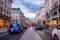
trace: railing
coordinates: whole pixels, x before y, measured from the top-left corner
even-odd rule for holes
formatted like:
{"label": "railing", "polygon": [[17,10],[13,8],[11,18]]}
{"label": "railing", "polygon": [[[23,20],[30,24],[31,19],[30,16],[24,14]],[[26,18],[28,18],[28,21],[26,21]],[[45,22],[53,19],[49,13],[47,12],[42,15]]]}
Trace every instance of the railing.
{"label": "railing", "polygon": [[54,6],[53,4],[52,10],[49,11],[51,12],[60,7],[60,2],[57,2]]}

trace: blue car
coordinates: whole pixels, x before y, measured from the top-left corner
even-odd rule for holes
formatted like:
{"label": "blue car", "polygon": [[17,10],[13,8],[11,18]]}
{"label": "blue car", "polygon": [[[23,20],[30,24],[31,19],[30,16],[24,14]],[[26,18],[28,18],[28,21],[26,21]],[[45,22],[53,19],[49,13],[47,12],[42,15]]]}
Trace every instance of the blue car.
{"label": "blue car", "polygon": [[11,23],[10,28],[8,30],[9,34],[14,33],[19,33],[23,31],[23,28],[17,23]]}

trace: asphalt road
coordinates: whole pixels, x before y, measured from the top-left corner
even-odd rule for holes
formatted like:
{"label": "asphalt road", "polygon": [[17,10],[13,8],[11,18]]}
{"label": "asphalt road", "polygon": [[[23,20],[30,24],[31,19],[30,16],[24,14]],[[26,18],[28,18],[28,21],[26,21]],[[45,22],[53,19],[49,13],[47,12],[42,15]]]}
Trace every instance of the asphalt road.
{"label": "asphalt road", "polygon": [[6,35],[0,36],[0,40],[19,40],[22,35],[24,34],[26,30],[25,30],[19,34],[9,34],[7,33]]}
{"label": "asphalt road", "polygon": [[52,36],[52,32],[51,34],[48,30],[35,30],[38,34],[43,40],[53,40]]}
{"label": "asphalt road", "polygon": [[[22,37],[21,36],[27,31],[25,30],[19,34],[13,34],[9,35],[8,33],[4,35],[0,35],[0,40],[18,40]],[[47,30],[40,30],[34,29],[43,40],[53,40],[51,32],[50,32]]]}

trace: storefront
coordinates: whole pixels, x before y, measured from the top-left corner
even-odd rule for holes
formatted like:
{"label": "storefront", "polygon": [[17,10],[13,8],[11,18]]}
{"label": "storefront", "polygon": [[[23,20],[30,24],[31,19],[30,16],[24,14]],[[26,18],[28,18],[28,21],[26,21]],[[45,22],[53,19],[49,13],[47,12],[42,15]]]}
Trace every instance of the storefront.
{"label": "storefront", "polygon": [[58,18],[52,19],[52,27],[58,27],[60,24],[60,17],[56,17]]}
{"label": "storefront", "polygon": [[1,29],[3,24],[2,23],[2,19],[0,19],[0,27]]}
{"label": "storefront", "polygon": [[52,26],[53,28],[58,26],[58,19],[56,18],[57,19],[53,19],[52,22]]}
{"label": "storefront", "polygon": [[60,16],[58,19],[58,25],[60,25]]}
{"label": "storefront", "polygon": [[0,17],[0,28],[6,28],[10,26],[11,18],[7,16],[1,14]]}
{"label": "storefront", "polygon": [[46,22],[44,19],[43,24],[44,25],[48,28],[50,28],[50,20],[46,20]]}
{"label": "storefront", "polygon": [[11,19],[10,17],[7,24],[8,26],[9,27],[10,27]]}

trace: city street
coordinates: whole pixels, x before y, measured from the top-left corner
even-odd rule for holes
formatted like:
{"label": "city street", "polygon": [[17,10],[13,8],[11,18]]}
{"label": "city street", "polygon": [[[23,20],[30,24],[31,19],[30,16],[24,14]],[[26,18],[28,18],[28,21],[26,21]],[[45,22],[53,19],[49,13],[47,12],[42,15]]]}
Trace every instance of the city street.
{"label": "city street", "polygon": [[53,40],[52,35],[53,34],[49,31],[44,29],[42,30],[35,30],[43,40]]}
{"label": "city street", "polygon": [[[28,30],[25,30],[19,34],[12,34],[10,35],[8,33],[5,33],[6,35],[3,35],[2,34],[0,35],[0,40],[53,40],[51,32],[49,32],[48,30],[44,29],[43,30],[36,30],[35,28],[28,28]],[[1,35],[2,35],[2,36]]]}
{"label": "city street", "polygon": [[0,0],[0,40],[60,40],[60,0]]}
{"label": "city street", "polygon": [[25,30],[19,34],[13,34],[3,33],[6,35],[1,34],[0,39],[1,40],[19,40],[21,36],[25,33],[26,30]]}

